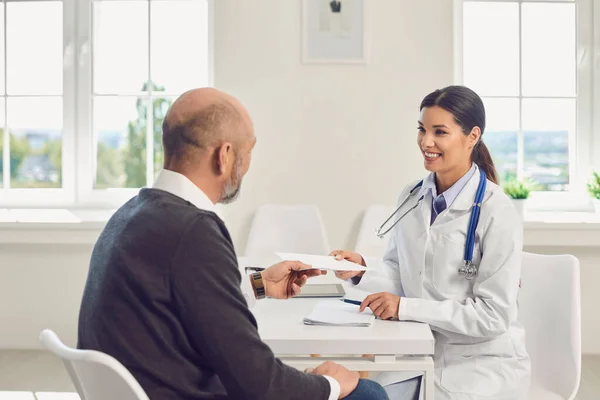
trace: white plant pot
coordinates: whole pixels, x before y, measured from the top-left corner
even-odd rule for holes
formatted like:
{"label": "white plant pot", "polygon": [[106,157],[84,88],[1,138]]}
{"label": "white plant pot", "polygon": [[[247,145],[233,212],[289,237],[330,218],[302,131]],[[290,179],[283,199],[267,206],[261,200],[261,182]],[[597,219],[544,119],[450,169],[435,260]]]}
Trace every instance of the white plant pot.
{"label": "white plant pot", "polygon": [[600,200],[594,198],[593,200],[594,210],[596,214],[600,214]]}
{"label": "white plant pot", "polygon": [[527,199],[512,199],[513,204],[517,212],[521,219],[522,221],[524,218],[524,216]]}

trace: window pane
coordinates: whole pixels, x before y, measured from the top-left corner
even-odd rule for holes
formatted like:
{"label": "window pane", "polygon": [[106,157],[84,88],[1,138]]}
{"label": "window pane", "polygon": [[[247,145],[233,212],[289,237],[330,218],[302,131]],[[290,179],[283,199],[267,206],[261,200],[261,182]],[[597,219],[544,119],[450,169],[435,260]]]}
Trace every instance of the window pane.
{"label": "window pane", "polygon": [[3,181],[4,183],[3,174],[4,169],[3,165],[4,157],[3,158],[4,142],[4,136],[5,114],[5,103],[4,98],[0,98],[0,188],[3,187]]}
{"label": "window pane", "polygon": [[486,127],[482,139],[488,148],[490,152],[498,173],[501,183],[517,177],[518,157],[518,149],[519,109],[519,103],[518,99],[497,99],[483,98],[486,111]]}
{"label": "window pane", "polygon": [[151,17],[151,64],[152,81],[161,89],[171,93],[180,93],[195,87],[201,87],[208,86],[208,8],[206,0],[194,1],[186,1],[165,0],[152,2]]}
{"label": "window pane", "polygon": [[136,188],[146,186],[146,117],[147,113],[146,100],[135,97],[95,97],[94,102],[94,131],[97,142],[96,171],[96,177],[95,188],[99,189],[110,188]]}
{"label": "window pane", "polygon": [[[96,93],[106,93],[117,94],[138,92],[144,89],[148,78],[148,7],[147,2],[135,1],[107,1],[94,3],[94,33],[94,89]],[[182,51],[176,42],[171,45]]]}
{"label": "window pane", "polygon": [[568,190],[569,176],[569,139],[575,137],[576,121],[576,101],[572,99],[523,99],[524,158],[524,175],[539,184],[542,190]]}
{"label": "window pane", "polygon": [[575,4],[526,3],[522,4],[522,50],[523,56],[522,75],[523,95],[528,96],[575,96],[576,92],[576,25]]}
{"label": "window pane", "polygon": [[162,122],[167,113],[168,109],[175,99],[167,98],[158,98],[153,100],[154,126],[154,177],[155,179],[162,168],[164,159],[163,155],[162,140]]}
{"label": "window pane", "polygon": [[62,97],[47,97],[41,98],[29,97],[27,98],[7,98],[7,119],[10,135],[10,167],[11,187],[18,188],[59,188],[63,185],[61,181],[62,169],[62,139],[61,135],[63,120]]}
{"label": "window pane", "polygon": [[62,94],[63,78],[63,19],[62,2],[58,1],[44,2],[7,2],[7,86],[9,94]]}
{"label": "window pane", "polygon": [[509,96],[519,94],[519,12],[518,3],[466,2],[464,6],[463,23],[463,63],[464,83],[481,95]]}

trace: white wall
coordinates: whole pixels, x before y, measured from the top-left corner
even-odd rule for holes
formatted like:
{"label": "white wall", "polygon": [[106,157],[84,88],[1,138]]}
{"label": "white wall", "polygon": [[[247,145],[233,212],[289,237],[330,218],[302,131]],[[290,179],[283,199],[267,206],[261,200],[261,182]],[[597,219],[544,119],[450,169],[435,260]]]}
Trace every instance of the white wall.
{"label": "white wall", "polygon": [[0,348],[38,348],[38,336],[42,329],[50,328],[56,331],[63,340],[72,345],[76,343],[77,324],[78,312],[88,269],[92,246],[88,245],[12,245],[1,244],[0,249]]}
{"label": "white wall", "polygon": [[[239,202],[226,209],[228,223],[241,255],[253,209],[266,202],[318,204],[324,215],[332,246],[350,247],[354,244],[358,222],[365,207],[373,203],[394,201],[400,188],[409,180],[423,173],[415,143],[415,125],[420,99],[431,90],[452,83],[452,2],[436,0],[405,1],[391,0],[372,1],[372,56],[369,66],[300,65],[300,0],[217,0],[215,12],[216,86],[237,96],[246,104],[254,118],[259,141],[251,170],[244,183],[244,193]],[[68,344],[75,345],[78,310],[92,246],[0,245],[0,348],[36,348],[39,331],[47,326],[55,329]],[[594,307],[600,300],[596,286],[600,279],[600,248],[526,248],[539,253],[573,253],[582,260],[583,349],[585,353],[600,353],[600,318]]]}
{"label": "white wall", "polygon": [[416,124],[420,100],[432,90],[452,83],[452,2],[435,0],[404,1],[392,0],[371,1],[371,62],[367,65],[308,65],[300,64],[301,0],[266,0],[258,1],[218,0],[215,6],[215,85],[236,96],[246,105],[254,119],[258,141],[250,171],[245,179],[241,199],[226,209],[227,222],[238,251],[242,255],[253,211],[260,205],[269,202],[288,204],[314,203],[321,208],[332,247],[346,247],[354,243],[356,227],[365,208],[372,203],[393,203],[404,185],[422,175],[424,171],[416,143]]}

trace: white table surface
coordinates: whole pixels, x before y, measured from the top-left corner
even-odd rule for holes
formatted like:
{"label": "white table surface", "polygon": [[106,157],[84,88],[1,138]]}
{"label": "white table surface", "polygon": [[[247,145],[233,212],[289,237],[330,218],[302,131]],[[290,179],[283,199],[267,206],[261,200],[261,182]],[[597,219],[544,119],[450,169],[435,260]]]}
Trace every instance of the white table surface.
{"label": "white table surface", "polygon": [[[287,300],[266,299],[257,301],[255,307],[251,309],[257,321],[259,333],[262,339],[283,362],[300,370],[317,367],[324,359],[330,359],[352,370],[363,371],[423,371],[423,388],[424,400],[434,400],[434,365],[432,357],[434,350],[434,338],[429,326],[425,324],[411,322],[389,321],[376,319],[370,327],[335,327],[303,325],[303,318],[311,312],[316,302],[325,299],[305,298],[295,298]],[[330,270],[328,275],[310,279],[308,284],[342,283]],[[260,263],[240,256],[239,262],[242,275],[246,266],[255,266],[268,267],[278,260]],[[344,284],[348,298],[363,299],[366,292],[358,292],[348,284]],[[347,356],[357,354],[374,354],[372,359]],[[321,355],[317,358],[306,358],[306,354]]]}
{"label": "white table surface", "polygon": [[322,353],[338,355],[343,355],[359,353],[369,354],[406,355],[431,355],[434,351],[434,340],[431,330],[427,324],[411,322],[389,321],[376,319],[370,327],[335,327],[303,325],[303,318],[310,313],[316,302],[324,299],[304,299],[297,298],[286,300],[268,299],[257,301],[256,306],[251,309],[257,320],[259,333],[263,341],[277,354],[301,354]]}

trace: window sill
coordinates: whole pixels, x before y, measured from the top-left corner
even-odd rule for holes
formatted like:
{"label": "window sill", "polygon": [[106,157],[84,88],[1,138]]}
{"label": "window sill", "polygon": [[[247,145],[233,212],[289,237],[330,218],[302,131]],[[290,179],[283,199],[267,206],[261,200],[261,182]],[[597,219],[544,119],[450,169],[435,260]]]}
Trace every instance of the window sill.
{"label": "window sill", "polygon": [[42,244],[93,245],[110,217],[116,210],[77,210],[55,209],[0,209],[0,244]]}
{"label": "window sill", "polygon": [[[0,244],[78,244],[93,245],[107,222],[115,210],[68,210],[64,209],[54,210],[31,209],[7,210],[0,209]],[[562,246],[587,247],[600,246],[600,214],[589,212],[526,212],[524,226],[524,246]]]}
{"label": "window sill", "polygon": [[572,247],[593,247],[600,246],[600,214],[592,212],[530,212],[525,214],[524,227],[524,246],[549,246]]}

